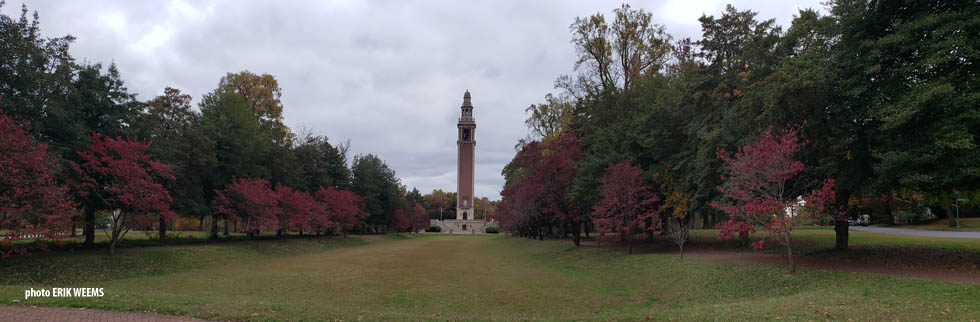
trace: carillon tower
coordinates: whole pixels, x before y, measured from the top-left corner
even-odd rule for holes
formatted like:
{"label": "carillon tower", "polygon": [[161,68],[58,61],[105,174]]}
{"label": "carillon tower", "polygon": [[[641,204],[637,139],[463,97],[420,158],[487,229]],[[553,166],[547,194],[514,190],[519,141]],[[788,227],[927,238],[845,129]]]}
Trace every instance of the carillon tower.
{"label": "carillon tower", "polygon": [[457,124],[458,130],[458,135],[457,144],[458,148],[457,179],[457,220],[474,220],[474,214],[473,204],[474,196],[474,167],[475,137],[475,131],[476,125],[472,113],[473,108],[470,94],[467,89],[463,97],[463,102],[461,108],[461,116]]}

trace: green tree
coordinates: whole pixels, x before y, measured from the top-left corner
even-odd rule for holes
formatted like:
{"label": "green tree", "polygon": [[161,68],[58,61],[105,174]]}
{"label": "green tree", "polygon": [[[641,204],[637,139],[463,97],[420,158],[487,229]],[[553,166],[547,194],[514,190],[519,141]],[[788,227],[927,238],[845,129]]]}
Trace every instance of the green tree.
{"label": "green tree", "polygon": [[[85,137],[86,133],[78,133],[74,124],[76,120],[67,102],[77,67],[69,51],[70,44],[76,39],[71,36],[48,38],[42,37],[37,12],[29,20],[27,7],[23,4],[19,20],[5,15],[0,15],[0,62],[0,100],[6,113],[31,124],[30,132],[37,139],[50,142],[52,151],[63,156],[75,148],[79,137]],[[4,7],[4,2],[0,0],[0,8]]]}
{"label": "green tree", "polygon": [[293,152],[298,163],[302,180],[296,187],[306,191],[315,191],[321,187],[335,187],[342,190],[350,189],[350,171],[347,166],[346,155],[348,145],[342,144],[335,146],[329,143],[327,137],[308,135],[299,140],[299,144],[294,147]]}
{"label": "green tree", "polygon": [[[180,215],[201,218],[209,213],[209,192],[205,190],[212,170],[216,165],[217,160],[214,151],[215,142],[206,134],[200,114],[192,109],[191,97],[173,88],[167,87],[163,94],[146,103],[147,108],[139,116],[136,123],[140,137],[150,139],[153,143],[148,150],[160,161],[172,166],[175,180],[163,183],[173,199],[172,209]],[[159,239],[165,239],[167,223],[163,222],[162,217],[159,226]]]}
{"label": "green tree", "polygon": [[352,178],[352,191],[364,197],[364,209],[369,215],[366,221],[369,225],[373,226],[375,231],[389,230],[392,223],[394,210],[404,208],[401,204],[404,202],[404,194],[394,171],[387,166],[384,161],[372,154],[358,155],[354,157],[351,168]]}
{"label": "green tree", "polygon": [[[260,128],[256,117],[240,96],[219,88],[205,95],[200,104],[202,128],[205,135],[214,141],[215,166],[206,182],[205,191],[208,200],[214,200],[215,191],[224,189],[236,178],[268,178],[270,172],[263,164],[262,159],[269,154],[273,144],[271,138]],[[217,231],[217,217],[212,214],[212,237],[216,237]]]}

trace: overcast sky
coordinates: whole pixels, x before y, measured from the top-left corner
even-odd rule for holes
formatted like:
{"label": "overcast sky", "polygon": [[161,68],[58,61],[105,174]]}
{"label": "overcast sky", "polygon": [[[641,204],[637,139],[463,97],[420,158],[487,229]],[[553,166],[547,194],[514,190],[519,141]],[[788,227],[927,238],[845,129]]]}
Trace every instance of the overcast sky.
{"label": "overcast sky", "polygon": [[[427,192],[433,189],[455,190],[456,124],[464,90],[470,89],[477,123],[476,194],[498,200],[503,181],[500,170],[512,158],[516,141],[526,135],[524,107],[542,101],[557,76],[572,73],[574,55],[568,27],[574,19],[600,12],[608,16],[619,3],[608,1],[175,1],[155,1],[30,1],[27,9],[39,11],[42,31],[46,36],[72,35],[78,38],[70,50],[77,61],[116,63],[129,89],[145,101],[161,93],[167,85],[193,95],[195,107],[204,93],[214,89],[223,74],[245,70],[274,75],[283,89],[284,122],[299,134],[307,131],[329,137],[332,142],[352,140],[352,154],[372,153],[384,158],[406,185]],[[700,38],[699,17],[703,14],[718,16],[728,1],[671,0],[667,1],[630,1],[632,6],[647,11],[676,38]],[[823,9],[820,0],[798,1],[734,1],[735,7],[759,12],[758,19],[774,18],[785,29],[799,8]],[[19,16],[20,1],[9,0],[2,13]]]}

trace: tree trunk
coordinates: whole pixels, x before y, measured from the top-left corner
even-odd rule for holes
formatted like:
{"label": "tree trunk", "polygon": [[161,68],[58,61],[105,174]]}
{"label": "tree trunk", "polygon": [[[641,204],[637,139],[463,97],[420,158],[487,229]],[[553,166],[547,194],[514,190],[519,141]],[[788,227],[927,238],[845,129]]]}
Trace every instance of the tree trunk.
{"label": "tree trunk", "polygon": [[[113,223],[111,237],[109,246],[109,254],[110,256],[115,254],[115,250],[116,246],[120,239],[120,228],[119,226],[122,221],[120,220],[115,220]],[[118,216],[122,216],[120,213]]]}
{"label": "tree trunk", "polygon": [[212,215],[211,218],[211,225],[210,238],[213,239],[217,239],[218,237],[218,224],[217,226],[218,219],[216,215]]}
{"label": "tree trunk", "polygon": [[229,232],[230,220],[229,218],[225,218],[223,221],[224,225],[223,230],[224,230],[223,232],[225,236],[229,236]]}
{"label": "tree trunk", "polygon": [[839,218],[835,218],[835,223],[834,227],[836,238],[835,246],[835,250],[842,251],[848,250],[849,229],[849,225],[846,218],[842,217],[837,217]]}
{"label": "tree trunk", "polygon": [[571,229],[573,236],[573,242],[575,246],[581,246],[580,241],[581,240],[580,235],[581,227],[582,225],[580,221],[575,221],[573,224],[573,228]]}
{"label": "tree trunk", "polygon": [[158,231],[159,239],[161,242],[165,242],[166,236],[166,230],[167,230],[165,217],[161,215],[159,217],[159,227]]}
{"label": "tree trunk", "polygon": [[790,269],[791,274],[795,274],[796,270],[795,264],[794,262],[792,248],[791,243],[791,239],[790,235],[786,232],[786,245],[787,253],[789,261]]}
{"label": "tree trunk", "polygon": [[83,244],[84,247],[89,248],[94,247],[95,229],[95,218],[94,209],[89,207],[85,207],[84,214],[84,221],[85,219],[84,229],[83,233],[85,237],[85,240]]}
{"label": "tree trunk", "polygon": [[632,255],[632,245],[633,235],[631,230],[627,232],[627,236],[626,236],[628,247],[628,255]]}

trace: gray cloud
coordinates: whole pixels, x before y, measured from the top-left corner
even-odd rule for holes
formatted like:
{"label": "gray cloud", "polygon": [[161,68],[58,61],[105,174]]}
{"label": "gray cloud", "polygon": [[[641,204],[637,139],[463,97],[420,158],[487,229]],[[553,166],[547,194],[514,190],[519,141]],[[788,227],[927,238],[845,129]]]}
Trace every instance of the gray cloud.
{"label": "gray cloud", "polygon": [[[568,27],[575,17],[601,12],[608,15],[618,4],[605,1],[280,1],[34,1],[29,8],[40,12],[42,31],[48,36],[73,35],[78,38],[71,51],[78,60],[117,64],[129,88],[145,100],[162,93],[164,87],[173,86],[192,95],[197,102],[225,73],[246,70],[275,75],[284,91],[285,123],[296,130],[304,129],[327,136],[334,142],[352,140],[352,153],[376,153],[394,169],[406,185],[425,191],[439,188],[450,191],[455,190],[455,126],[464,89],[472,92],[478,129],[476,193],[496,200],[504,180],[499,173],[512,156],[516,140],[526,135],[523,109],[552,91],[554,77],[572,72],[574,52],[569,42]],[[702,13],[719,15],[725,1],[631,1],[633,7],[648,10],[676,38],[699,38],[700,29],[697,19]],[[818,0],[801,1],[735,1],[736,7],[757,10],[761,19],[776,18],[778,24],[786,27],[799,8],[822,8]],[[6,15],[19,15],[19,4],[11,0],[3,10]]]}

